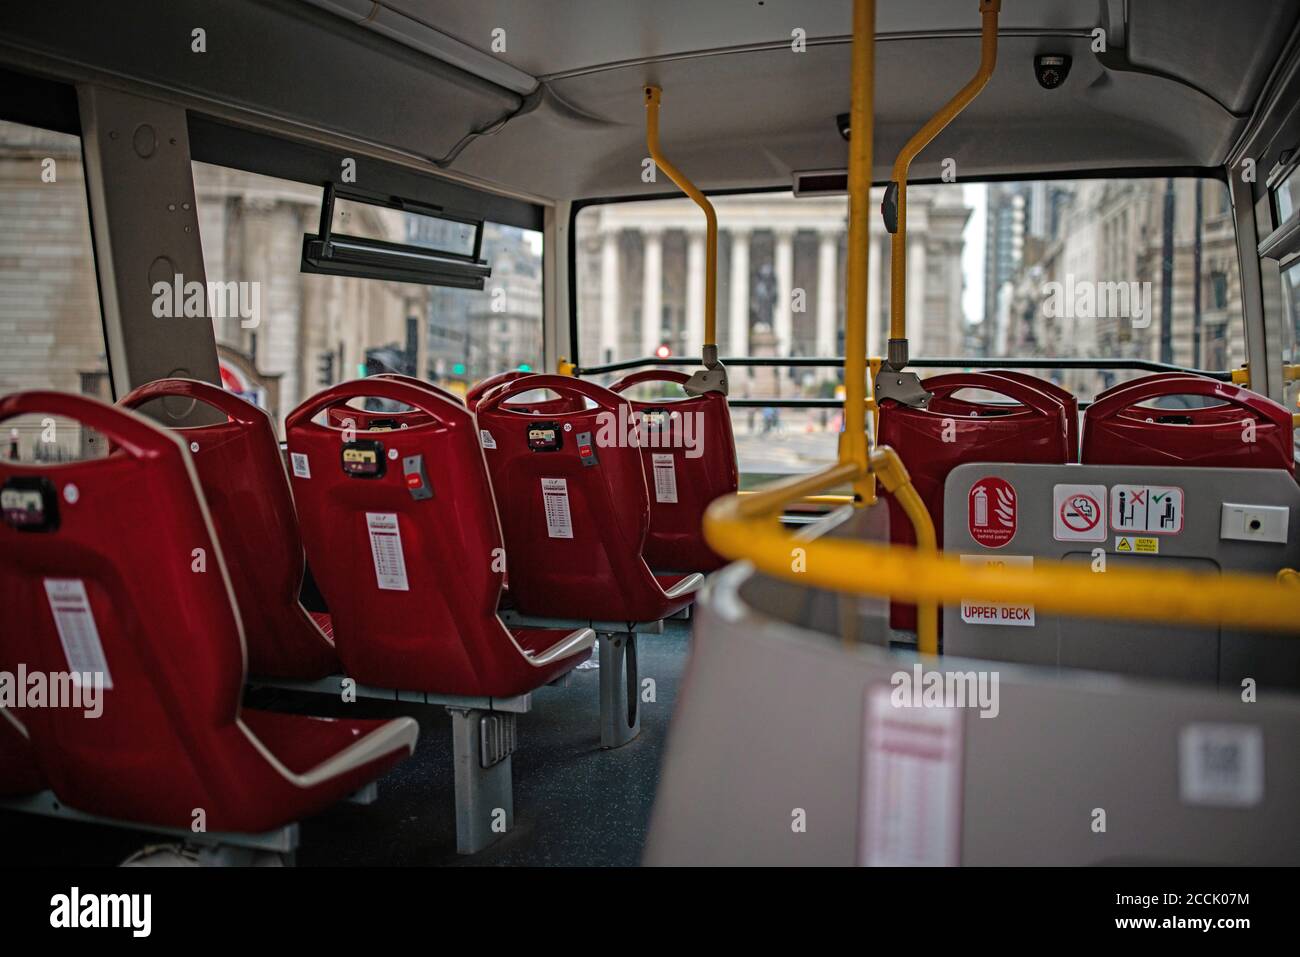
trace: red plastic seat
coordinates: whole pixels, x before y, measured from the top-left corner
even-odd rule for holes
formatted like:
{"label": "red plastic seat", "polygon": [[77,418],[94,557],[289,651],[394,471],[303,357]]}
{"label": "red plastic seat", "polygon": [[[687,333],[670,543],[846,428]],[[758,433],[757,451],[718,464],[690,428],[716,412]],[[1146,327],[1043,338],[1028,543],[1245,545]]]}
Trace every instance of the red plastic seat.
{"label": "red plastic seat", "polygon": [[[1087,464],[1276,468],[1295,474],[1292,417],[1285,407],[1248,389],[1196,375],[1160,375],[1145,377],[1106,391],[1086,410],[1083,421],[1081,461]],[[1156,399],[1181,395],[1206,397],[1221,400],[1210,407],[1174,410],[1153,408],[1144,404]]]}
{"label": "red plastic seat", "polygon": [[[451,695],[508,696],[525,693],[551,681],[588,658],[595,636],[589,629],[507,629],[497,614],[505,562],[499,523],[474,417],[467,408],[423,386],[374,377],[337,385],[307,400],[286,418],[286,432],[290,455],[305,457],[307,469],[292,476],[302,531],[314,577],[330,610],[330,626],[347,674],[366,685]],[[358,397],[386,398],[413,407],[425,420],[398,431],[357,432],[351,443],[338,428],[312,422],[323,411]],[[343,464],[345,450],[374,464],[369,473]]]}
{"label": "red plastic seat", "polygon": [[323,633],[299,601],[305,568],[304,551],[274,424],[265,411],[215,385],[191,379],[161,379],[141,386],[119,401],[120,406],[133,410],[166,396],[188,398],[208,405],[227,416],[226,423],[174,429],[189,447],[240,610],[248,652],[248,670],[251,675],[313,679],[339,672],[340,666],[332,641]]}
{"label": "red plastic seat", "polygon": [[[507,404],[507,408],[523,411],[530,411],[540,414],[555,414],[582,411],[586,404],[579,397],[561,395],[554,398],[528,402],[517,400]],[[466,405],[475,412],[479,400],[489,392],[501,385],[540,374],[518,370],[509,370],[485,378],[471,386],[466,395]]]}
{"label": "red plastic seat", "polygon": [[17,718],[6,709],[0,708],[0,796],[13,796],[34,793],[45,789],[46,783],[41,773],[25,727]]}
{"label": "red plastic seat", "polygon": [[[881,402],[878,444],[891,446],[899,454],[934,523],[939,547],[943,545],[943,507],[945,479],[956,466],[971,462],[1036,463],[1061,464],[1069,461],[1067,410],[1059,399],[1013,378],[979,372],[939,375],[922,380],[923,387],[934,394],[928,409],[907,407],[888,399]],[[1007,397],[1019,404],[1012,411],[966,418],[954,413],[952,394],[963,389],[979,389]],[[894,498],[883,492],[889,504],[891,541],[896,544],[915,545],[915,538],[910,522]],[[896,629],[915,630],[915,605],[891,604],[891,626]]]}
{"label": "red plastic seat", "polygon": [[[349,428],[361,431],[401,429],[427,420],[427,416],[418,410],[410,409],[398,412],[379,412],[360,409],[346,404],[329,408],[327,412],[329,424],[341,428]],[[435,384],[410,376],[394,373],[382,373],[371,377],[402,382],[432,391],[455,403],[464,405],[465,401],[455,393]]]}
{"label": "red plastic seat", "polygon": [[[44,467],[0,461],[0,488],[22,490],[27,510],[6,510],[0,529],[0,606],[5,609],[6,628],[0,632],[0,661],[22,661],[30,671],[102,673],[102,715],[89,720],[79,708],[39,708],[22,714],[42,771],[60,801],[85,812],[162,826],[189,828],[201,808],[208,831],[263,832],[310,815],[351,794],[412,752],[419,728],[410,718],[387,721],[337,720],[240,710],[246,660],[241,621],[219,544],[186,446],[181,438],[135,413],[80,395],[31,391],[0,399],[0,421],[37,412],[68,417],[106,436],[112,450],[106,458]],[[195,547],[207,552],[207,571],[191,570]]]}
{"label": "red plastic seat", "polygon": [[[567,376],[541,375],[506,383],[480,398],[477,408],[478,427],[486,433],[484,450],[496,495],[509,559],[511,599],[525,615],[625,622],[654,621],[685,608],[702,579],[700,574],[655,576],[642,555],[650,520],[649,498],[629,400],[600,386]],[[537,413],[512,408],[506,400],[520,392],[544,388],[584,407],[581,411]],[[535,448],[546,434],[555,436],[559,446],[553,452],[530,449],[530,431]],[[592,400],[595,408],[585,408],[584,399]]]}
{"label": "red plastic seat", "polygon": [[[715,499],[738,490],[738,475],[735,444],[726,396],[714,391],[690,398],[683,392],[681,397],[652,400],[631,400],[633,411],[641,417],[642,459],[650,503],[650,526],[642,554],[653,569],[709,572],[727,563],[705,543],[702,525],[704,511]],[[633,373],[609,386],[610,390],[619,394],[638,384],[657,382],[684,385],[690,375],[673,370],[651,369]],[[697,455],[689,455],[684,442],[683,429],[687,416],[692,417],[691,436]]]}
{"label": "red plastic seat", "polygon": [[[1077,397],[1067,389],[1045,379],[1021,372],[1009,370],[987,370],[980,373],[1006,379],[1028,386],[1057,399],[1061,402],[1066,411],[1067,439],[1070,462],[1077,461],[1079,445],[1079,405]],[[942,396],[936,396],[930,405],[931,411],[941,411],[952,415],[969,416],[1000,415],[1016,410],[1016,406],[994,405],[955,398],[949,393]]]}

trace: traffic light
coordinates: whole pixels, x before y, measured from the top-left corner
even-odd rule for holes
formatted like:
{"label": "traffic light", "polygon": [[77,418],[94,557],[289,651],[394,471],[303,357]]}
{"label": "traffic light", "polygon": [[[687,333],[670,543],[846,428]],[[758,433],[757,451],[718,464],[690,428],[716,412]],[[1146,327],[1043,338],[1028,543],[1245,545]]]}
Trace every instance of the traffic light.
{"label": "traffic light", "polygon": [[662,343],[656,350],[656,356],[661,359],[669,358],[672,354],[671,347],[666,343]]}
{"label": "traffic light", "polygon": [[318,385],[325,387],[331,386],[334,382],[334,370],[335,354],[331,351],[320,353],[318,359]]}

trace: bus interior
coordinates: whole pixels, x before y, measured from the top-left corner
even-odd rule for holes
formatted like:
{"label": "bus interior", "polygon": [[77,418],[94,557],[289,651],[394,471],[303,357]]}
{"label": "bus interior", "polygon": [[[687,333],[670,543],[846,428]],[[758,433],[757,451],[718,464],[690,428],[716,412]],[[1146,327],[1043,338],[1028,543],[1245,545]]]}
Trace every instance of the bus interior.
{"label": "bus interior", "polygon": [[8,865],[1043,866],[1300,864],[1300,491],[1295,476],[1300,389],[1300,4],[1263,0],[750,0],[722,3],[613,0],[48,0],[0,5],[0,825]]}

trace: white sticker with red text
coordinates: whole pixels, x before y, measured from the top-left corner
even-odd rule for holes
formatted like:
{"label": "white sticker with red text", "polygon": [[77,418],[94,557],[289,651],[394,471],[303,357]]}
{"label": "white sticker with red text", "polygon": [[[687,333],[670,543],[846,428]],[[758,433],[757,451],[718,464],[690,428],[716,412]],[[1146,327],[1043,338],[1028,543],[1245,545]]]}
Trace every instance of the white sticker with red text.
{"label": "white sticker with red text", "polygon": [[[1036,623],[1034,605],[1029,605],[967,600],[961,600],[961,619],[966,624],[1034,627]],[[991,555],[972,555],[964,554],[959,556],[962,564],[994,568],[1017,567],[1033,567],[1033,556]]]}
{"label": "white sticker with red text", "polygon": [[866,696],[863,774],[863,821],[860,829],[859,862],[866,866],[954,866],[959,863],[960,843],[962,756],[962,709],[950,707],[895,708],[890,685],[871,687]]}
{"label": "white sticker with red text", "polygon": [[375,574],[378,588],[382,590],[409,591],[409,587],[398,520],[396,513],[367,513],[366,517]]}

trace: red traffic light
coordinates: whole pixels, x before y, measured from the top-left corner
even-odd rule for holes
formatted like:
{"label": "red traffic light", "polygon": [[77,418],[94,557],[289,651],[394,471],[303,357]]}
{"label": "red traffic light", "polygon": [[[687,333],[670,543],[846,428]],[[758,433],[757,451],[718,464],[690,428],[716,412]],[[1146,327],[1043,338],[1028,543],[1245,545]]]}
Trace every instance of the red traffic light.
{"label": "red traffic light", "polygon": [[670,357],[672,353],[670,346],[666,343],[660,345],[656,350],[656,356],[661,359]]}

